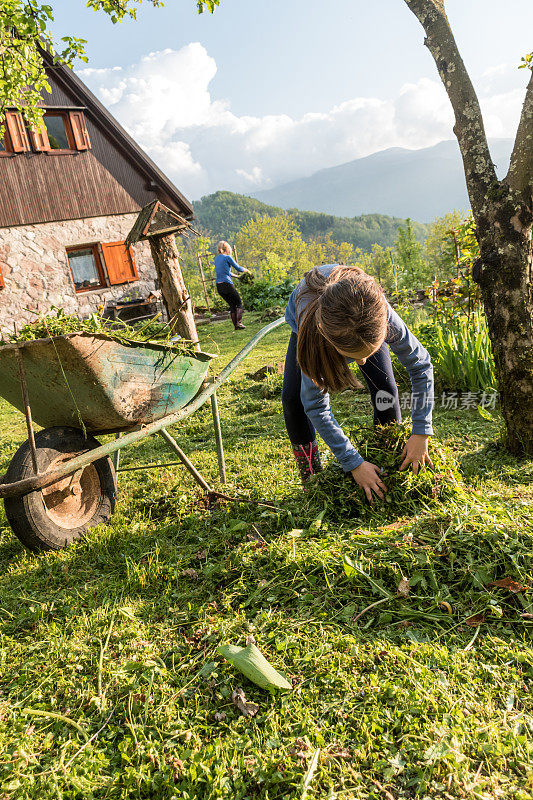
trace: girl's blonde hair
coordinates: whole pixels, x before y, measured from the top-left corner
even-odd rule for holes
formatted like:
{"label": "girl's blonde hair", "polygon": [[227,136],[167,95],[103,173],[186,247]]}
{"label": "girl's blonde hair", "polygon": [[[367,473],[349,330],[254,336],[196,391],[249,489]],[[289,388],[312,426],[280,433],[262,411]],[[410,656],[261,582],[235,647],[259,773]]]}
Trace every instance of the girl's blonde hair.
{"label": "girl's blonde hair", "polygon": [[297,299],[297,309],[304,298],[308,301],[306,307],[297,311],[298,323],[297,359],[303,372],[324,391],[334,392],[359,385],[346,360],[338,351],[351,352],[378,348],[384,341],[387,330],[387,307],[385,297],[381,288],[374,279],[358,267],[338,265],[326,277],[317,266],[304,275],[305,285]]}
{"label": "girl's blonde hair", "polygon": [[224,253],[227,254],[231,254],[231,247],[227,241],[222,240],[218,242],[217,249],[218,254]]}

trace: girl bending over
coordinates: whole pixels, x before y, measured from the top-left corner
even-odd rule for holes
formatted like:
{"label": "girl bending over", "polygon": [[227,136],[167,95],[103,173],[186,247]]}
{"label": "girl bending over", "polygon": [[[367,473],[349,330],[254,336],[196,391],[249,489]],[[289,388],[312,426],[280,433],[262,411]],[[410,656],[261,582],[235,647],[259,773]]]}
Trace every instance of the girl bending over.
{"label": "girl bending over", "polygon": [[303,482],[312,474],[321,470],[315,430],[319,433],[345,471],[351,473],[356,483],[363,488],[368,500],[372,503],[373,493],[382,499],[387,489],[379,466],[364,460],[343,432],[332,413],[328,393],[356,386],[357,382],[348,365],[353,361],[357,362],[369,388],[375,425],[401,420],[400,404],[389,351],[393,352],[409,373],[412,387],[412,434],[403,450],[401,470],[411,465],[415,474],[425,465],[433,466],[428,455],[428,438],[432,435],[433,369],[428,353],[389,304],[379,284],[357,266],[326,265],[310,270],[291,295],[284,315],[292,330],[286,357],[282,398],[286,426]]}

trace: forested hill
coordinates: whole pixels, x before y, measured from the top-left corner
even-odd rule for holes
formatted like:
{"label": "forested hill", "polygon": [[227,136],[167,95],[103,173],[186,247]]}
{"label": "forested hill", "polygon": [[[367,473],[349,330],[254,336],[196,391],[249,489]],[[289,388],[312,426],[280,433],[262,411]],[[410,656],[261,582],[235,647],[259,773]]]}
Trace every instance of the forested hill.
{"label": "forested hill", "polygon": [[[293,218],[302,235],[306,239],[321,237],[330,232],[333,240],[339,242],[348,242],[365,250],[370,250],[374,242],[383,246],[393,245],[396,241],[398,228],[405,223],[404,219],[378,214],[368,214],[350,218],[315,212],[292,209],[285,211],[279,207],[268,205],[256,199],[227,191],[218,191],[194,203],[194,210],[200,227],[207,231],[212,238],[233,240],[238,230],[256,214],[267,214],[271,216],[287,213]],[[412,222],[417,238],[421,241],[426,238],[428,225],[416,222]]]}

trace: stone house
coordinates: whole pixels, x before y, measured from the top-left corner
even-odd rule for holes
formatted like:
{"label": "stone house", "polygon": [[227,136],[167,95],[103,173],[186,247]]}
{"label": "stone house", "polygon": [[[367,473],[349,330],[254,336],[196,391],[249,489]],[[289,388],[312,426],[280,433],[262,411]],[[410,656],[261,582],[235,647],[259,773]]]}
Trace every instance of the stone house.
{"label": "stone house", "polygon": [[44,123],[40,131],[30,130],[19,113],[9,110],[6,115],[6,134],[0,145],[0,331],[6,334],[54,306],[83,317],[104,306],[122,301],[158,295],[157,278],[148,243],[140,242],[128,250],[123,243],[141,208],[156,198],[188,220],[193,216],[192,205],[139,147],[76,75],[69,68],[53,66],[46,52],[44,58],[52,93],[43,95]]}

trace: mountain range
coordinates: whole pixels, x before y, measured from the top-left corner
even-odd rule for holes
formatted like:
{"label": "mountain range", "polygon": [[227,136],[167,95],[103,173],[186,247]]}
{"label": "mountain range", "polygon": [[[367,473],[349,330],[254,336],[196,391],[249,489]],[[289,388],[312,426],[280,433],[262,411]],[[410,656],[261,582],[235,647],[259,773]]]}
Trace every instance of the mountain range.
{"label": "mountain range", "polygon": [[[321,170],[307,177],[254,193],[251,196],[265,203],[287,209],[322,212],[344,217],[352,217],[364,214],[378,214],[404,218],[409,217],[426,223],[452,210],[466,211],[470,209],[460,151],[456,140],[448,140],[427,148],[415,150],[392,148],[333,167]],[[489,144],[499,178],[503,177],[508,167],[513,141],[509,139],[490,139]]]}

